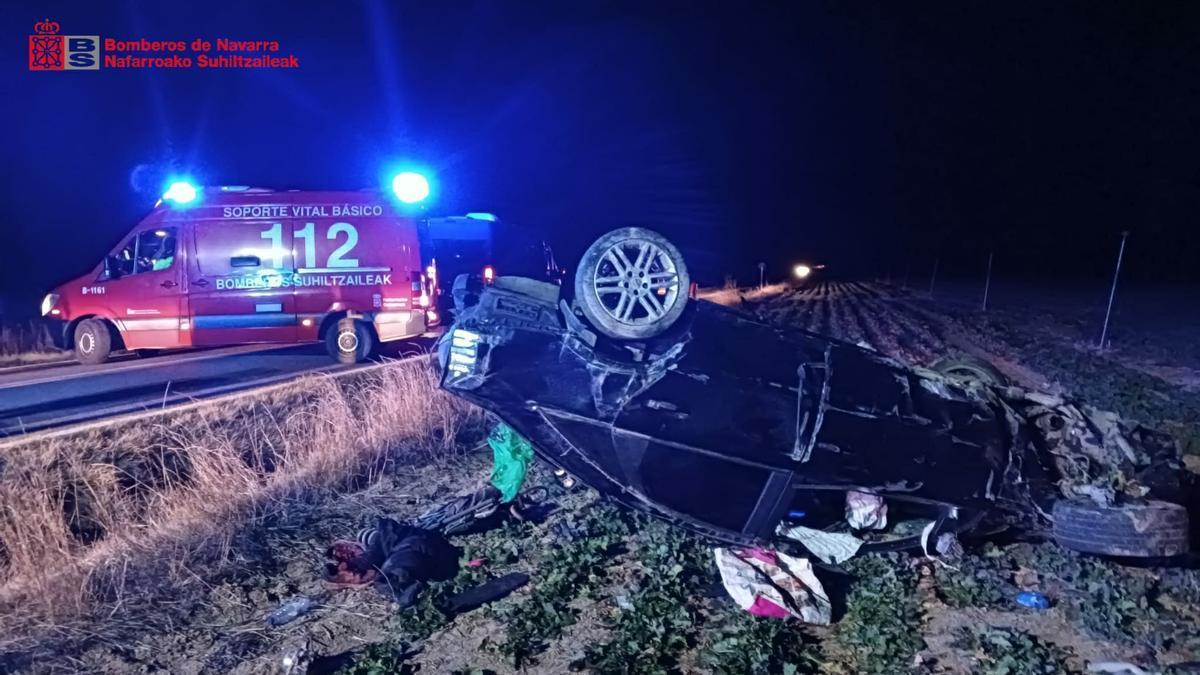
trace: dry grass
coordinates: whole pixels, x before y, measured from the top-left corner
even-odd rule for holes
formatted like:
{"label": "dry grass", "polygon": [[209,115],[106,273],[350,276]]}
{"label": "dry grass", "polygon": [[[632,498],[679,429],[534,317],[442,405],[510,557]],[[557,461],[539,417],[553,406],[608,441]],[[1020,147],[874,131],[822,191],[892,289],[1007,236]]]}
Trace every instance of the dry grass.
{"label": "dry grass", "polygon": [[418,359],[355,372],[341,377],[315,376],[285,385],[91,429],[78,434],[30,440],[0,450],[0,655],[29,650],[53,635],[69,641],[82,639],[81,630],[98,631],[96,618],[130,613],[127,604],[154,602],[154,587],[166,588],[193,572],[199,560],[229,558],[229,542],[235,533],[299,500],[316,500],[335,492],[367,485],[393,462],[434,460],[453,455],[481,426],[481,413],[438,390],[428,359]]}
{"label": "dry grass", "polygon": [[45,324],[37,321],[25,322],[0,326],[0,367],[46,362],[66,358],[68,353],[55,347],[48,328]]}

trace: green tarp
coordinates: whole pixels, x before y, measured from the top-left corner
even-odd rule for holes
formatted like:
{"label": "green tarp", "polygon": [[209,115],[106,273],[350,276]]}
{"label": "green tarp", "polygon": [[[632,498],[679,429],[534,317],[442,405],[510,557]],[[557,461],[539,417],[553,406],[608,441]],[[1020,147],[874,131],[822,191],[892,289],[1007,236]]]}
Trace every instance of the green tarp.
{"label": "green tarp", "polygon": [[488,437],[488,443],[493,451],[493,468],[490,479],[491,484],[501,492],[503,503],[511,502],[516,497],[525,477],[529,462],[533,456],[532,445],[502,421],[494,427]]}

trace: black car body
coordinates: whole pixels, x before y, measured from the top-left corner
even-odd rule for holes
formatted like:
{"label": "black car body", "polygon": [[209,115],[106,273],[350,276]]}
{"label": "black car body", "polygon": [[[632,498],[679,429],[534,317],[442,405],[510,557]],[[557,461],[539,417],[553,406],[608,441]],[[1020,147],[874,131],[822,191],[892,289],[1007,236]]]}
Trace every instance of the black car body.
{"label": "black car body", "polygon": [[[694,299],[669,327],[649,339],[620,340],[598,333],[560,295],[560,286],[522,278],[501,277],[491,286],[474,286],[462,278],[455,283],[456,321],[439,346],[443,388],[494,413],[530,440],[539,457],[628,506],[650,512],[721,541],[744,544],[778,541],[776,530],[789,513],[839,510],[846,491],[868,492],[910,505],[925,506],[958,524],[985,514],[1045,524],[1064,490],[1054,454],[1066,445],[1039,431],[1038,421],[1051,418],[1048,429],[1072,431],[1079,409],[1052,405],[1043,397],[1025,398],[1004,387],[965,381],[910,367],[875,352],[812,333],[767,324],[737,310]],[[1111,446],[1102,438],[1095,447],[1071,450],[1090,463],[1077,482],[1108,485],[1110,469],[1101,457]],[[1153,463],[1142,450],[1139,460],[1122,470]],[[1178,552],[1178,536],[1162,551]],[[1115,500],[1111,490],[1099,502]]]}

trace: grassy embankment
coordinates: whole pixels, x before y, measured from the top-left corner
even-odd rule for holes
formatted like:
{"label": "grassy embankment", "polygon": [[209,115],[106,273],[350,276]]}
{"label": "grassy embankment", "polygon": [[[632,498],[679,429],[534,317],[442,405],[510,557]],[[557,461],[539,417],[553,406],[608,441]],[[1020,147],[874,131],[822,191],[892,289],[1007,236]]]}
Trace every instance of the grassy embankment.
{"label": "grassy embankment", "polygon": [[26,365],[61,360],[69,358],[69,353],[55,348],[48,327],[36,321],[4,325],[0,325],[0,367]]}
{"label": "grassy embankment", "polygon": [[311,502],[370,484],[393,463],[431,460],[456,453],[480,427],[481,413],[439,391],[426,359],[367,368],[337,377],[315,376],[277,386],[162,411],[8,443],[0,449],[0,653],[0,667],[7,657],[17,663],[92,639],[114,638],[128,624],[121,621],[167,599],[175,602],[186,583],[237,561],[230,544],[236,534],[274,517],[298,501]]}

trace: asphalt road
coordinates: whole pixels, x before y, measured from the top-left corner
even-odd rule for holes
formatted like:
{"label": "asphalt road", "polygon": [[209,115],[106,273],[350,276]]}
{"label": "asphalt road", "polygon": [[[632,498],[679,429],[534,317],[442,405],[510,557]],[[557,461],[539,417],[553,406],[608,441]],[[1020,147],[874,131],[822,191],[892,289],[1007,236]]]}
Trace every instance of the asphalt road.
{"label": "asphalt road", "polygon": [[[250,345],[217,349],[169,353],[147,358],[124,358],[97,366],[90,366],[73,363],[30,368],[0,369],[0,438],[128,413],[159,408],[238,390],[276,383],[310,372],[333,372],[358,367],[335,363],[320,345],[271,346]],[[421,344],[402,343],[388,346],[384,356],[400,357],[421,349]]]}

